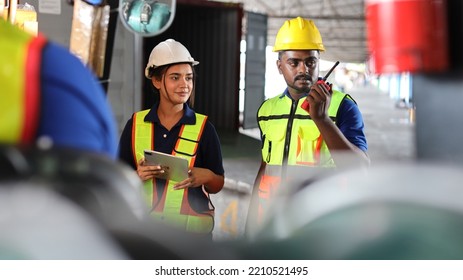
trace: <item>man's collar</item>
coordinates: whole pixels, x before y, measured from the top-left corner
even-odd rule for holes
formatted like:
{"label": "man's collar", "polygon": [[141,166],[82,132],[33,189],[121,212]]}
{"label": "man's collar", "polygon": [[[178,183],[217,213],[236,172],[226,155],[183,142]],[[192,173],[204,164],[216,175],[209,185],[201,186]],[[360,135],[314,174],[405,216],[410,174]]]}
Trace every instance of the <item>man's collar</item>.
{"label": "man's collar", "polygon": [[[280,99],[284,98],[286,96],[292,100],[293,100],[293,99],[289,92],[288,88],[286,88],[284,92],[280,95]],[[308,93],[304,93],[301,97],[302,98],[307,97]]]}

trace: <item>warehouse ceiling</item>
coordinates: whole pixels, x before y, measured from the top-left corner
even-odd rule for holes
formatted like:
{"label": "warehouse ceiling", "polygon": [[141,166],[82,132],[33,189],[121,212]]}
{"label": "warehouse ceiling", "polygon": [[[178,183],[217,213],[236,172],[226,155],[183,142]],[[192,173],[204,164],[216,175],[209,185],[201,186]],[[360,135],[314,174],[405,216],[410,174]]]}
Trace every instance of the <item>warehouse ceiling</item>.
{"label": "warehouse ceiling", "polygon": [[365,62],[367,58],[366,36],[366,32],[364,12],[364,0],[255,0],[214,0],[222,2],[243,3],[244,11],[265,14],[268,16],[268,34],[267,41],[268,45],[273,45],[275,40],[275,36],[285,20],[300,16],[314,20],[315,23],[321,33],[326,50],[322,55],[322,59],[333,61],[338,60],[342,62],[361,63]]}

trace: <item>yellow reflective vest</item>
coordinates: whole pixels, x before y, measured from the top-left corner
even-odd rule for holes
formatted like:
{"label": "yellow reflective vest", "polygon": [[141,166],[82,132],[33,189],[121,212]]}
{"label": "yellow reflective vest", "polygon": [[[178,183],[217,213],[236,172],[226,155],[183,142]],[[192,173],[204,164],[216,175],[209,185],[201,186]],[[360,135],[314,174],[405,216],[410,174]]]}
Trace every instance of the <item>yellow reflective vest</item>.
{"label": "yellow reflective vest", "polygon": [[2,102],[0,102],[0,141],[4,143],[17,144],[30,144],[35,140],[37,132],[38,126],[40,103],[40,71],[42,54],[42,50],[46,43],[45,38],[40,35],[36,37],[24,32],[17,27],[10,24],[2,19],[0,19],[0,85],[2,88]]}
{"label": "yellow reflective vest", "polygon": [[[263,175],[260,179],[258,193],[259,198],[258,215],[260,220],[265,211],[269,200],[277,191],[281,181],[286,179],[286,175],[291,170],[296,170],[300,173],[304,172],[307,173],[307,169],[304,170],[300,167],[315,167],[330,168],[335,166],[329,150],[320,132],[308,113],[301,106],[305,99],[305,97],[295,101],[284,94],[265,100],[258,111],[257,119],[262,135],[262,160],[267,164]],[[328,113],[330,118],[335,122],[337,113],[341,103],[344,98],[350,98],[347,94],[334,90],[332,96]]]}
{"label": "yellow reflective vest", "polygon": [[[214,214],[213,210],[201,213],[196,212],[190,205],[188,199],[188,189],[174,190],[173,187],[177,182],[172,180],[167,180],[161,197],[158,197],[156,189],[156,180],[147,180],[144,184],[145,196],[148,204],[151,208],[152,212],[152,216],[189,232],[200,233],[208,233],[212,232],[214,225]],[[208,116],[196,113],[196,123],[193,125],[182,125],[174,150],[171,154],[188,159],[190,168],[193,168],[199,142]],[[143,156],[143,151],[146,149],[154,150],[154,123],[143,121],[150,110],[144,110],[134,114],[133,120],[132,141],[133,145],[132,149],[133,155],[137,163]]]}

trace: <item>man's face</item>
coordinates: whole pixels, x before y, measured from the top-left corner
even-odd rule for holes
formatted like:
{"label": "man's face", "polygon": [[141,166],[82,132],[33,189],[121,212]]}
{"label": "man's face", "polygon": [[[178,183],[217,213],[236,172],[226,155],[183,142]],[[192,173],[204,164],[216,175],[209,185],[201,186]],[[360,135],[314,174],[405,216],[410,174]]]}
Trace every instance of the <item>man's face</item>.
{"label": "man's face", "polygon": [[298,94],[307,93],[310,91],[310,87],[316,82],[319,74],[319,50],[289,50],[280,52],[279,56],[279,60],[277,60],[277,65],[279,72],[283,75],[291,94]]}

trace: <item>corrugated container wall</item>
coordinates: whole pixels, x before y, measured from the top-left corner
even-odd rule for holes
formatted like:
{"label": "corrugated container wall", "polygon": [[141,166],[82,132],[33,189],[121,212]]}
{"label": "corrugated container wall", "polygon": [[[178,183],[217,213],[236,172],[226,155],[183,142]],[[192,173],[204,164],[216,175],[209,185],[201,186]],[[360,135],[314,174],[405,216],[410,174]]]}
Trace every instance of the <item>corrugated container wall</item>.
{"label": "corrugated container wall", "polygon": [[[175,18],[170,28],[158,36],[144,39],[143,46],[144,64],[148,60],[149,54],[154,46],[165,39],[172,38],[184,44],[189,50],[194,59],[201,63],[194,68],[197,74],[196,94],[194,109],[199,113],[207,114],[210,120],[218,130],[230,130],[237,131],[239,127],[239,82],[240,60],[240,43],[242,36],[242,27],[243,9],[242,4],[235,4],[207,1],[184,1],[178,0]],[[144,94],[143,103],[144,108],[150,108],[157,99],[153,94],[152,87],[149,80],[143,79]]]}

